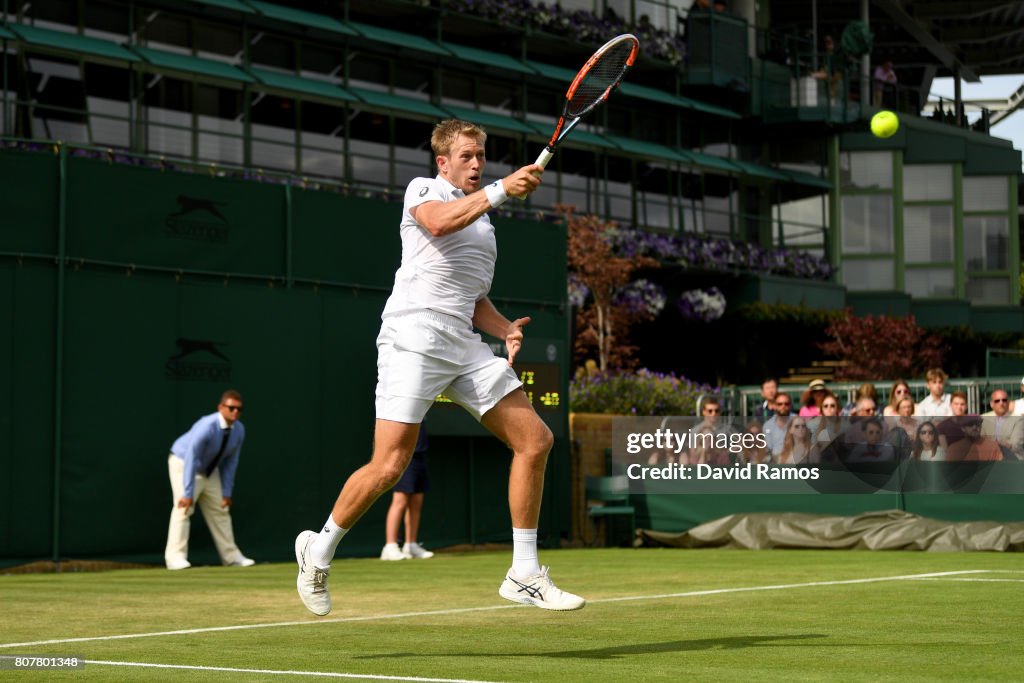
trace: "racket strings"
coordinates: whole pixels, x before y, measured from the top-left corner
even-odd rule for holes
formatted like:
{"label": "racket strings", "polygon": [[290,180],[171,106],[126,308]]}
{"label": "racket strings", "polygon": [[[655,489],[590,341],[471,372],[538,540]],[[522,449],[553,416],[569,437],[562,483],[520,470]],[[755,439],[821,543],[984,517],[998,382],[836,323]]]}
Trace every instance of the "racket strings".
{"label": "racket strings", "polygon": [[568,105],[568,114],[573,117],[579,116],[604,98],[611,87],[615,85],[623,76],[633,49],[633,41],[622,41],[608,49],[595,60],[578,84],[574,92],[570,95]]}

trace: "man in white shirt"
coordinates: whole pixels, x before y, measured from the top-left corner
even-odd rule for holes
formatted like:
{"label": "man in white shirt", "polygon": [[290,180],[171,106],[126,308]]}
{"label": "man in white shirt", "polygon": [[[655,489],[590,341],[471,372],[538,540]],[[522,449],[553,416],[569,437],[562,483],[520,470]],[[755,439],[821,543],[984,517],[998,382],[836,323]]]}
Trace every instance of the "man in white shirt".
{"label": "man in white shirt", "polygon": [[[321,532],[305,530],[296,537],[297,589],[304,606],[319,617],[332,610],[326,581],[339,541],[381,494],[392,488],[409,464],[423,418],[439,393],[444,393],[511,448],[513,454],[509,478],[509,503],[513,532],[513,561],[498,592],[504,599],[552,610],[574,610],[585,606],[584,598],[557,589],[537,558],[537,531],[547,456],[553,444],[552,433],[533,408],[511,366],[522,345],[529,316],[510,321],[495,308],[488,297],[497,257],[496,239],[487,212],[513,197],[525,197],[538,188],[543,167],[532,163],[484,187],[483,183],[485,131],[471,123],[450,119],[437,124],[430,139],[439,173],[435,178],[414,178],[407,188],[401,223],[402,257],[391,296],[386,304],[378,337],[378,381],[376,391],[376,420],[371,461],[348,477]],[[505,341],[508,360],[495,355],[474,328]]]}
{"label": "man in white shirt", "polygon": [[1024,421],[1019,417],[1010,415],[1008,392],[1001,389],[997,389],[992,392],[990,401],[991,411],[981,414],[984,419],[981,431],[981,436],[994,438],[1000,446],[1009,449],[1019,459],[1024,459]]}
{"label": "man in white shirt", "polygon": [[927,371],[926,376],[927,385],[930,393],[915,408],[914,415],[918,417],[946,417],[952,414],[950,407],[950,394],[944,393],[944,389],[948,376],[942,369],[934,368]]}
{"label": "man in white shirt", "polygon": [[764,423],[763,430],[769,449],[774,457],[778,456],[781,452],[784,444],[785,436],[790,418],[792,407],[792,400],[786,393],[778,393],[775,398],[774,408],[775,414]]}

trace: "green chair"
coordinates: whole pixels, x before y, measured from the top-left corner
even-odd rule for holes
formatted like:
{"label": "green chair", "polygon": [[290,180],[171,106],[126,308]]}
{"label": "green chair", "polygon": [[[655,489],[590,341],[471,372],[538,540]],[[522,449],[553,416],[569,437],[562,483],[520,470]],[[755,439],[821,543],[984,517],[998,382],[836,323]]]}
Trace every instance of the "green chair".
{"label": "green chair", "polygon": [[606,526],[611,527],[611,517],[629,517],[629,540],[631,544],[634,531],[635,507],[629,504],[629,478],[625,475],[613,476],[585,476],[585,498],[587,502],[587,515],[595,524],[595,539],[597,534],[596,523],[598,519],[606,519]]}

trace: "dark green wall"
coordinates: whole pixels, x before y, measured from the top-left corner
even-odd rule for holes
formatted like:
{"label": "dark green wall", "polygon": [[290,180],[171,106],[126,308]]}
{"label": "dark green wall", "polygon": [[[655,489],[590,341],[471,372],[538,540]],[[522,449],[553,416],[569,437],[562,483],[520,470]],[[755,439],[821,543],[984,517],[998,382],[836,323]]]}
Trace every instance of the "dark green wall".
{"label": "dark green wall", "polygon": [[[371,448],[377,329],[400,256],[398,226],[401,204],[286,186],[117,164],[59,154],[0,151],[0,203],[5,207],[0,242],[0,424],[0,565],[35,559],[84,558],[161,561],[171,499],[165,460],[172,441],[201,415],[214,411],[221,391],[232,386],[245,395],[247,437],[236,483],[234,519],[240,547],[257,560],[289,560],[296,532],[322,524],[345,477],[367,460]],[[422,540],[432,546],[511,539],[505,492],[510,453],[463,416],[437,422],[430,453],[433,489],[425,505]],[[508,316],[532,315],[525,358],[541,361],[555,348],[556,363],[566,357],[565,226],[496,218],[500,256],[493,297]],[[552,542],[568,530],[568,453],[564,409],[545,413],[558,438],[550,463],[541,534]],[[349,535],[340,553],[354,555],[380,552],[386,503],[381,500]],[[204,524],[193,524],[193,561],[217,561]]]}

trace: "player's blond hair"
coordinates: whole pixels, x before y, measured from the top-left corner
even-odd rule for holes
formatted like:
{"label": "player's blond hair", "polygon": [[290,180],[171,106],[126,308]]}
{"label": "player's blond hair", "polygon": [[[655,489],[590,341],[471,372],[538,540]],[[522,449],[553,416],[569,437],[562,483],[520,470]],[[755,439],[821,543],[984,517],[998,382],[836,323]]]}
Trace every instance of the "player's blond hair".
{"label": "player's blond hair", "polygon": [[487,133],[480,127],[471,123],[456,119],[447,119],[437,124],[432,132],[431,141],[431,146],[435,156],[450,156],[452,146],[461,134],[477,140],[482,144],[486,141]]}

